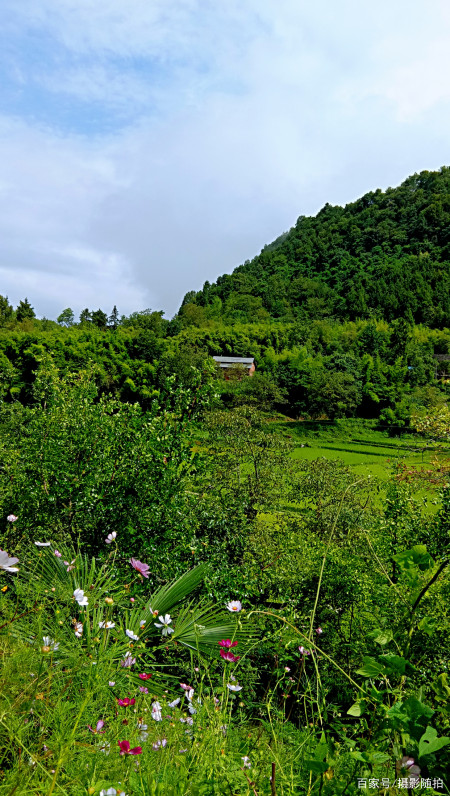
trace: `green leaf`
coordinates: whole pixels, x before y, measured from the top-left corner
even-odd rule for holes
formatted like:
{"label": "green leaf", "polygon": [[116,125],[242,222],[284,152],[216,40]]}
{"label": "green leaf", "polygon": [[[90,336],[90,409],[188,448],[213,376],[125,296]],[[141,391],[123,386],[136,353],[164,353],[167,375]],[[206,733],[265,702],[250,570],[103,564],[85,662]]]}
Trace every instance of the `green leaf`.
{"label": "green leaf", "polygon": [[432,684],[431,688],[432,687],[436,694],[438,699],[447,701],[450,697],[450,688],[448,684],[448,676],[447,672],[443,672],[445,673],[440,674]]}
{"label": "green leaf", "polygon": [[393,638],[393,634],[390,629],[384,630],[379,629],[370,634],[370,636],[375,642],[383,646],[388,644]]}
{"label": "green leaf", "polygon": [[450,744],[450,737],[444,737],[438,738],[436,729],[429,725],[419,741],[419,757],[421,757],[436,752],[440,749]]}
{"label": "green leaf", "polygon": [[363,665],[356,673],[364,677],[375,677],[385,671],[385,667],[381,664],[373,657],[365,656],[363,659]]}

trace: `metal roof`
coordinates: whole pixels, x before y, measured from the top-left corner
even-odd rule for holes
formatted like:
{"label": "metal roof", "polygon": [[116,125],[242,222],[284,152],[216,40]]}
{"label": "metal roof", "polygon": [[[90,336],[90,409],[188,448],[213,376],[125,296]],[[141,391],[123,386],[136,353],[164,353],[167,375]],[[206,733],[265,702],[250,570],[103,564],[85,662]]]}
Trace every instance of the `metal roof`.
{"label": "metal roof", "polygon": [[223,365],[221,366],[225,366],[228,364],[238,364],[251,366],[254,362],[254,358],[249,358],[221,356],[213,356],[213,358],[217,363]]}

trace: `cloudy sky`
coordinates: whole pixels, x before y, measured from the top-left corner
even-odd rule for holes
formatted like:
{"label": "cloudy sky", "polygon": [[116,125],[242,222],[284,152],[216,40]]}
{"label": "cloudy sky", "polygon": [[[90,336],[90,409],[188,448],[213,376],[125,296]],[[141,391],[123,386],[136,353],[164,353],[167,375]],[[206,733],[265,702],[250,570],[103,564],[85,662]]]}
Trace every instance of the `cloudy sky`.
{"label": "cloudy sky", "polygon": [[445,0],[320,0],[133,0],[1,0],[0,55],[0,292],[14,304],[27,295],[39,317],[55,318],[66,307],[111,310],[114,303],[122,314],[149,307],[164,310],[169,318],[175,313],[185,292],[230,271],[294,224],[299,215],[315,214],[326,201],[342,205],[377,187],[395,186],[411,173],[450,164],[450,4]]}

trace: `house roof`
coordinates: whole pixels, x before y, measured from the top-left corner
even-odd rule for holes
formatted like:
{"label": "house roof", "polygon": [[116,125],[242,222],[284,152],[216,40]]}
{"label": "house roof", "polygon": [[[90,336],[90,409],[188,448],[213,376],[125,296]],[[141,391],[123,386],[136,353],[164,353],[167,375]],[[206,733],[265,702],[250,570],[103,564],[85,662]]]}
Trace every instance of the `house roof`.
{"label": "house roof", "polygon": [[227,356],[213,356],[213,359],[223,368],[231,366],[236,364],[244,366],[250,368],[254,362],[254,358],[247,358]]}

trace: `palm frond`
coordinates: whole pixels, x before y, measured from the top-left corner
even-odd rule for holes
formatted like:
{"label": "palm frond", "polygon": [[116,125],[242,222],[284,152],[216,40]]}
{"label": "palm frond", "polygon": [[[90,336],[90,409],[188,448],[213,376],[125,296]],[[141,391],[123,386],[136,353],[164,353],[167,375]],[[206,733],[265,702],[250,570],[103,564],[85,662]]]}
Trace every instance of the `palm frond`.
{"label": "palm frond", "polygon": [[161,614],[168,612],[196,588],[201,582],[204,576],[205,568],[205,564],[199,564],[176,580],[164,585],[151,596],[146,607],[146,614],[149,619],[151,612],[157,611]]}

